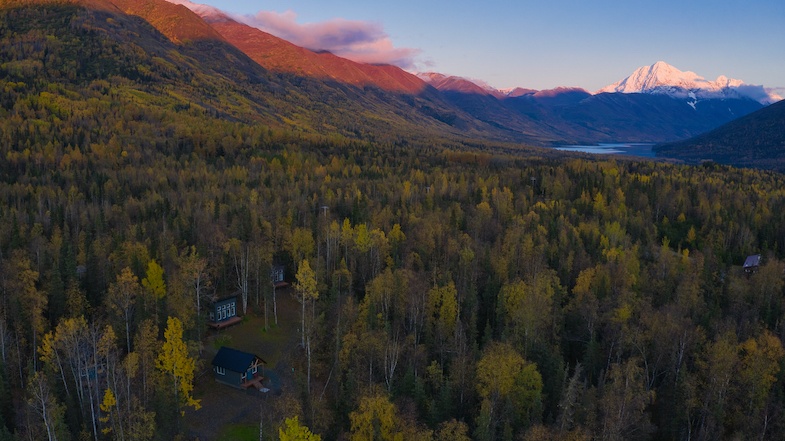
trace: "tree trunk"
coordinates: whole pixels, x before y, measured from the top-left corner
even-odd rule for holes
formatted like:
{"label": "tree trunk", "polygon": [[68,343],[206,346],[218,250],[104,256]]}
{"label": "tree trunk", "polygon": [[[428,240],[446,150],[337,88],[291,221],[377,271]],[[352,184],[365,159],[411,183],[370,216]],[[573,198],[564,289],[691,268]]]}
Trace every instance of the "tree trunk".
{"label": "tree trunk", "polygon": [[304,297],[301,301],[301,346],[305,348],[305,299]]}
{"label": "tree trunk", "polygon": [[307,340],[306,348],[307,360],[307,392],[310,397],[311,383],[311,338],[309,333]]}
{"label": "tree trunk", "polygon": [[276,326],[278,325],[277,306],[276,291],[275,284],[273,284],[273,288],[272,292],[273,296],[273,306],[274,318],[274,322]]}

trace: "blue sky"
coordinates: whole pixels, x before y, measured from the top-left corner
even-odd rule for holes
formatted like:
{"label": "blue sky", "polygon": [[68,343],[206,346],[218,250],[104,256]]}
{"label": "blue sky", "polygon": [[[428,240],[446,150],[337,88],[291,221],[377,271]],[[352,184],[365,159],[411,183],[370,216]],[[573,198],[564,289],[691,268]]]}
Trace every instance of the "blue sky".
{"label": "blue sky", "polygon": [[312,0],[243,0],[236,1],[200,0],[227,12],[244,15],[251,22],[286,35],[278,35],[313,49],[329,49],[341,55],[371,62],[392,62],[413,71],[432,71],[482,80],[497,88],[521,87],[544,89],[560,86],[574,86],[593,91],[626,77],[638,67],[662,60],[684,71],[691,71],[712,80],[721,75],[768,87],[785,87],[785,1],[661,0],[656,2],[593,0],[487,1],[403,0],[384,2],[361,0],[318,1]]}

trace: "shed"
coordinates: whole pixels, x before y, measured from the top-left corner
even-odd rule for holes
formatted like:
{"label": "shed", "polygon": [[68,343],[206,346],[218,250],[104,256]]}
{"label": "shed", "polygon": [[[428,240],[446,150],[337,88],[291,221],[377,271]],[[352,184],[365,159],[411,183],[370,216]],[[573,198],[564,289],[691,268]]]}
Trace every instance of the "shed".
{"label": "shed", "polygon": [[217,329],[221,329],[241,321],[241,318],[237,314],[237,295],[232,295],[217,300],[211,304],[208,313],[208,326]]}
{"label": "shed", "polygon": [[743,265],[743,268],[746,273],[752,273],[757,272],[761,262],[761,257],[760,253],[755,255],[751,255],[747,257]]}
{"label": "shed", "polygon": [[288,286],[288,284],[285,280],[285,266],[280,264],[274,264],[271,268],[270,276],[272,284],[276,288],[280,288]]}
{"label": "shed", "polygon": [[267,363],[256,355],[228,347],[221,347],[215,356],[212,362],[215,380],[222,383],[238,388],[246,388],[251,387],[260,388],[263,378],[260,367]]}

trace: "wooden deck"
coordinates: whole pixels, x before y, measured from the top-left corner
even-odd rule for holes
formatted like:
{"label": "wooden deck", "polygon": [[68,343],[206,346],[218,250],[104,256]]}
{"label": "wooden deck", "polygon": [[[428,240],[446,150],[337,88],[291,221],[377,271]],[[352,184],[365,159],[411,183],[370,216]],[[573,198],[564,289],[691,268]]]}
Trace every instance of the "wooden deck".
{"label": "wooden deck", "polygon": [[222,329],[229,326],[236,324],[242,321],[242,318],[238,316],[235,316],[225,320],[217,322],[208,322],[207,325],[212,328],[218,330]]}
{"label": "wooden deck", "polygon": [[262,383],[264,379],[264,377],[260,375],[259,375],[255,377],[242,383],[241,382],[241,387],[245,389],[252,387],[253,387],[257,390],[263,388]]}

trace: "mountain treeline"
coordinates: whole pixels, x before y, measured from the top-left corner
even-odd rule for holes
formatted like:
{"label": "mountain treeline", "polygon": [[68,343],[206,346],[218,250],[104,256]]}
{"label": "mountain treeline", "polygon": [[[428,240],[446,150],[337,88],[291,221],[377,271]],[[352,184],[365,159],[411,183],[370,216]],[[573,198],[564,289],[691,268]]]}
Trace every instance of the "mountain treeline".
{"label": "mountain treeline", "polygon": [[[378,140],[314,134],[268,121],[232,117],[228,106],[185,105],[180,65],[121,44],[89,52],[104,32],[87,30],[69,7],[3,10],[0,73],[0,440],[189,439],[184,412],[201,412],[193,390],[194,372],[210,362],[200,357],[206,315],[200,308],[211,297],[240,289],[244,312],[275,319],[269,277],[272,263],[287,263],[302,308],[301,347],[293,348],[297,388],[292,414],[281,414],[282,434],[312,431],[327,439],[519,440],[722,439],[780,439],[785,434],[783,372],[783,282],[785,239],[785,183],[779,174],[712,165],[690,167],[650,162],[548,157],[529,152],[503,153],[486,145],[390,136]],[[740,265],[748,254],[764,255],[759,271],[745,274]],[[216,91],[215,101],[251,106],[249,97]],[[163,72],[174,76],[169,90]],[[195,98],[211,94],[194,88]]]}

